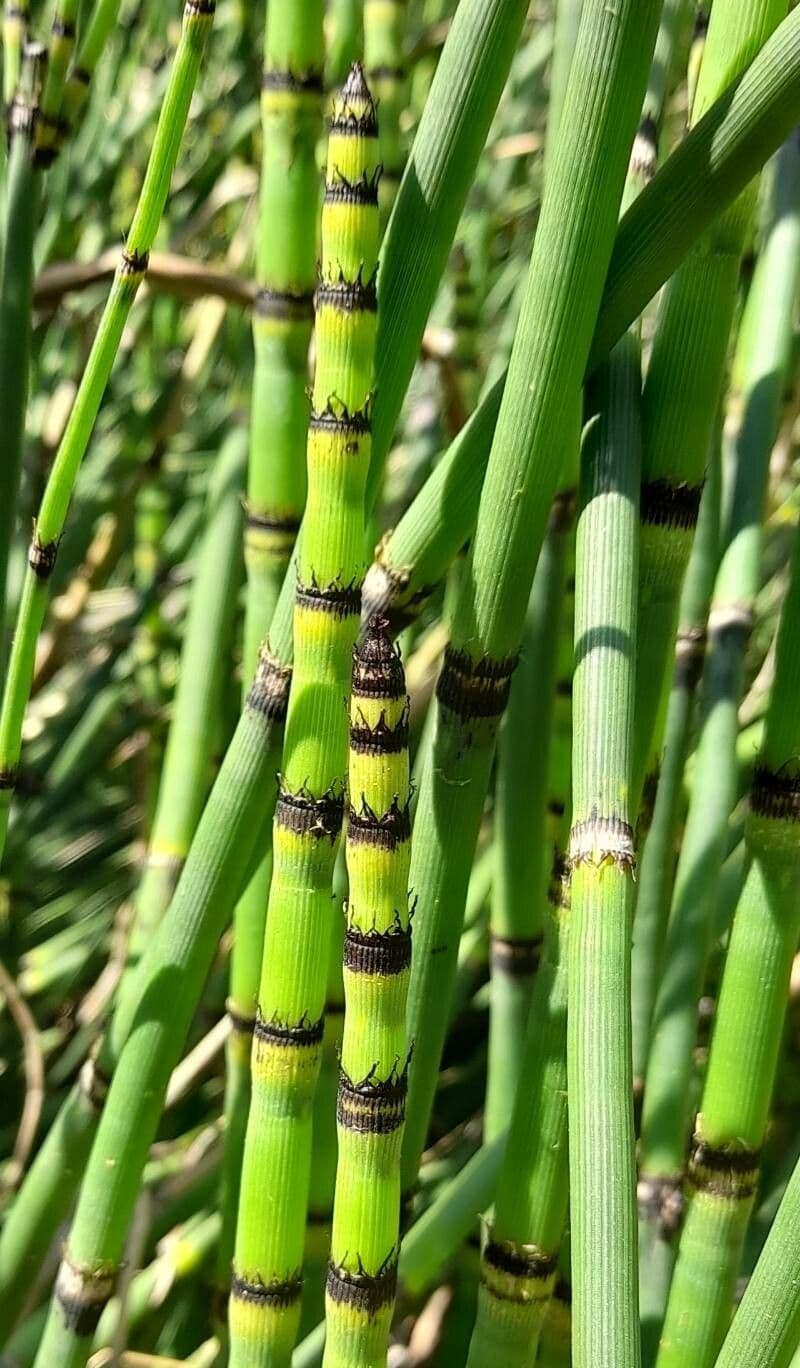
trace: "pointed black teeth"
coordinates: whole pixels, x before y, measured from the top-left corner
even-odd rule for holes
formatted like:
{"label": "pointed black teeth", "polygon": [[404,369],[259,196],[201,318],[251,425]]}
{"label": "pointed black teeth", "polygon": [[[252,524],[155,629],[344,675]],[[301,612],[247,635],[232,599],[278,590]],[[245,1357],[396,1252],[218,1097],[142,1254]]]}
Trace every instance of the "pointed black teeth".
{"label": "pointed black teeth", "polygon": [[324,1033],[324,1017],[312,1022],[305,1016],[296,1024],[288,1024],[275,1020],[266,1020],[259,1011],[253,1028],[254,1039],[258,1042],[280,1049],[315,1049],[321,1045]]}
{"label": "pointed black teeth", "polygon": [[352,689],[354,696],[364,698],[402,699],[406,692],[405,674],[399,650],[393,643],[389,634],[389,621],[382,615],[375,615],[370,619],[363,637],[354,649]]}
{"label": "pointed black teeth", "polygon": [[341,98],[343,102],[356,101],[372,103],[372,98],[363,66],[357,61],[352,65],[341,91]]}
{"label": "pointed black teeth", "polygon": [[319,799],[304,790],[293,793],[281,787],[276,807],[275,818],[277,826],[300,836],[310,836],[317,840],[327,839],[335,843],[341,829],[344,809],[344,796],[339,790],[332,789]]}
{"label": "pointed black teeth", "polygon": [[353,1311],[370,1316],[391,1305],[395,1299],[397,1282],[397,1262],[393,1253],[390,1261],[375,1274],[371,1275],[361,1268],[357,1273],[330,1263],[326,1283],[326,1294],[332,1302],[350,1307]]}
{"label": "pointed black teeth", "polygon": [[338,98],[335,102],[330,128],[331,133],[341,136],[362,137],[377,137],[378,127],[376,107],[361,63],[355,63],[352,68]]}
{"label": "pointed black teeth", "polygon": [[256,1306],[277,1309],[289,1307],[299,1300],[302,1289],[302,1276],[299,1270],[288,1279],[264,1283],[260,1278],[249,1280],[237,1275],[233,1277],[231,1284],[231,1293],[234,1300]]}
{"label": "pointed black teeth", "polygon": [[352,926],[346,932],[343,957],[343,966],[348,971],[372,976],[393,977],[407,971],[411,964],[412,943],[410,927],[404,928],[398,923],[398,928],[388,932],[371,931],[367,933]]}
{"label": "pointed black teeth", "polygon": [[411,835],[410,803],[401,807],[396,797],[390,808],[382,814],[376,814],[363,799],[358,810],[351,806],[348,813],[347,841],[349,846],[360,845],[369,845],[391,851],[410,839]]}

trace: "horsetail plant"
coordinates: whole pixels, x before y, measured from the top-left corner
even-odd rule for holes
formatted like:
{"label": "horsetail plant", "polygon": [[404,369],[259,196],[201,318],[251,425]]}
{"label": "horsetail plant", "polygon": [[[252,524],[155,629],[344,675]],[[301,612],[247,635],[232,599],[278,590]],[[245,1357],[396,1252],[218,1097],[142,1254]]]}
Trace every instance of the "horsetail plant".
{"label": "horsetail plant", "polygon": [[648,1060],[642,1123],[641,1170],[645,1195],[658,1205],[672,1204],[684,1163],[691,1108],[690,1094],[698,1003],[702,989],[711,934],[716,885],[726,851],[728,820],[736,799],[736,732],[746,645],[749,638],[760,566],[761,528],[768,461],[776,429],[779,398],[786,370],[792,311],[786,286],[797,280],[800,263],[797,236],[797,147],[793,138],[779,159],[774,216],[759,268],[765,294],[753,287],[758,346],[753,355],[756,369],[748,378],[740,431],[733,444],[734,472],[724,549],[716,577],[708,621],[708,650],[700,700],[701,722],[692,795],[678,865],[666,944],[666,962],[655,1003],[653,1034]]}
{"label": "horsetail plant", "polygon": [[400,1216],[400,1154],[409,1054],[405,1021],[406,995],[411,959],[411,932],[408,892],[410,845],[408,736],[408,704],[403,667],[381,619],[373,619],[354,659],[350,715],[349,806],[346,841],[349,888],[344,953],[345,1014],[337,1108],[339,1150],[330,1261],[326,1287],[327,1334],[324,1364],[329,1368],[384,1362],[396,1288]]}
{"label": "horsetail plant", "polygon": [[179,679],[166,745],[152,830],[137,898],[135,917],[128,945],[128,964],[136,965],[171,900],[202,810],[210,777],[212,748],[220,711],[223,680],[223,658],[218,647],[230,639],[239,581],[239,558],[241,478],[243,471],[243,432],[235,430],[221,450],[209,487],[206,528],[199,552],[184,636]]}
{"label": "horsetail plant", "polygon": [[570,1099],[571,1250],[573,1285],[573,1355],[577,1364],[637,1365],[639,1361],[634,1150],[630,1037],[630,951],[635,857],[630,805],[632,764],[636,626],[637,506],[640,460],[638,339],[631,333],[619,345],[588,390],[590,421],[584,440],[576,560],[575,667],[573,765],[573,821],[569,841],[572,903],[568,983],[568,1088]]}
{"label": "horsetail plant", "polygon": [[364,60],[366,75],[381,112],[379,137],[381,162],[383,169],[379,193],[382,222],[387,222],[396,198],[404,167],[403,138],[400,120],[406,105],[407,87],[404,50],[405,46],[408,5],[406,0],[364,0],[363,13],[364,41]]}
{"label": "horsetail plant", "polygon": [[[524,302],[484,484],[476,530],[451,627],[451,638],[438,684],[432,757],[422,779],[417,820],[433,837],[413,850],[411,884],[419,899],[416,948],[410,993],[409,1023],[417,1054],[410,1081],[403,1180],[407,1189],[414,1182],[428,1124],[445,1029],[468,872],[488,782],[497,726],[506,704],[527,601],[550,506],[564,462],[567,441],[590,344],[652,48],[659,6],[648,4],[642,28],[642,11],[623,4],[612,16],[601,3],[585,6],[567,92],[565,113],[543,202]],[[588,188],[598,178],[590,209]]]}
{"label": "horsetail plant", "polygon": [[33,276],[33,240],[40,201],[41,175],[36,165],[36,130],[47,56],[45,48],[31,42],[24,47],[19,78],[8,107],[8,160],[4,190],[3,251],[0,279],[0,411],[5,437],[5,451],[0,479],[2,514],[0,518],[0,628],[3,634],[1,657],[5,664],[7,649],[5,639],[8,567],[16,521],[28,387]]}
{"label": "horsetail plant", "polygon": [[186,0],[182,31],[137,208],[64,435],[48,480],[33,533],[0,714],[0,779],[2,783],[0,815],[3,848],[21,745],[22,726],[33,674],[36,644],[46,610],[48,580],[53,570],[76,476],[86,450],[120,342],[123,328],[147,269],[149,253],[162,215],[214,13],[213,0]]}
{"label": "horsetail plant", "polygon": [[519,1079],[529,1011],[542,945],[542,917],[553,852],[547,838],[548,803],[559,640],[570,534],[574,519],[574,490],[567,489],[556,499],[534,579],[521,647],[520,658],[498,744],[498,769],[495,793],[495,831],[496,863],[491,912],[491,1000],[484,1131],[490,1140],[508,1126]]}
{"label": "horsetail plant", "polygon": [[[713,1363],[726,1327],[744,1232],[755,1188],[785,1010],[788,967],[797,947],[797,852],[793,768],[800,743],[794,711],[786,700],[793,667],[795,596],[794,579],[778,644],[778,659],[763,748],[754,776],[748,834],[752,862],[734,920],[700,1110],[695,1127],[687,1181],[690,1201],[661,1342],[658,1364],[676,1364],[690,1358],[700,1366]],[[773,442],[791,327],[790,281],[798,274],[798,143],[793,138],[777,161],[775,216],[763,255],[759,323],[751,355],[753,365],[738,444],[741,464],[758,470]],[[728,588],[728,600],[747,605],[749,559],[758,554],[761,489],[743,512],[734,495],[731,538],[718,575]],[[682,1051],[672,1065],[681,1066]]]}
{"label": "horsetail plant", "polygon": [[[736,298],[739,264],[754,204],[752,187],[721,217],[676,273],[663,297],[643,394],[642,541],[641,545],[634,799],[637,804],[648,768],[669,657],[675,633],[680,589],[690,553],[713,429],[723,385],[726,356]],[[692,115],[696,124],[728,81],[745,67],[786,13],[785,0],[755,0],[742,6],[737,0],[717,0],[710,27]]]}
{"label": "horsetail plant", "polygon": [[[318,185],[316,154],[322,123],[323,12],[321,0],[311,5],[292,3],[267,8],[261,102],[263,151],[260,184],[256,298],[253,312],[254,366],[245,546],[247,582],[243,659],[245,690],[250,684],[262,642],[269,630],[303,511],[306,489],[305,453],[309,414],[307,393],[316,272]],[[229,1006],[233,1028],[228,1047],[226,1156],[223,1168],[224,1223],[219,1249],[220,1280],[226,1284],[233,1250],[241,1155],[249,1098],[249,1030],[254,1019],[264,935],[264,921],[272,871],[271,852],[267,847],[235,911]],[[267,829],[273,816],[274,796],[265,793],[263,823]]]}
{"label": "horsetail plant", "polygon": [[569,898],[563,859],[557,858],[548,894],[549,905],[544,915],[544,952],[533,990],[518,1087],[499,1176],[491,1230],[482,1250],[477,1319],[469,1350],[468,1368],[483,1368],[501,1362],[513,1368],[532,1362],[556,1279],[558,1252],[563,1237],[568,1197],[566,1099],[567,962]]}
{"label": "horsetail plant", "polygon": [[257,1017],[253,1037],[251,1103],[245,1143],[230,1311],[231,1366],[288,1364],[297,1329],[310,1155],[311,1104],[319,1065],[331,931],[331,894],[336,848],[342,825],[348,732],[342,705],[349,693],[351,653],[358,629],[364,562],[364,494],[370,455],[370,416],[376,312],[375,273],[378,255],[378,158],[376,110],[360,66],[355,66],[335,102],[329,135],[328,170],[322,229],[322,264],[317,296],[317,358],[308,449],[309,492],[298,557],[294,626],[294,664],[273,840],[273,870]]}

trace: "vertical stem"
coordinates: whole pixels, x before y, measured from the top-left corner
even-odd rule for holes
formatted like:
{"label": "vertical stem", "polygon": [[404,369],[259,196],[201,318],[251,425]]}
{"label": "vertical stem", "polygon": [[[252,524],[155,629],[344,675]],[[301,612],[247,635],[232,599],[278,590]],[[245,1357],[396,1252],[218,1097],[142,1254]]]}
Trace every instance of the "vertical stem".
{"label": "vertical stem", "polygon": [[135,215],[59,449],[48,479],[32,538],[0,715],[0,846],[4,846],[21,745],[22,726],[33,677],[36,645],[47,606],[48,581],[54,567],[76,477],[87,448],[130,310],[146,273],[149,254],[163,212],[213,14],[213,0],[186,0],[182,31]]}
{"label": "vertical stem", "polygon": [[409,1049],[405,1022],[406,996],[411,960],[411,934],[408,893],[410,842],[408,732],[408,705],[403,667],[386,632],[385,619],[373,620],[355,654],[350,711],[349,811],[346,840],[349,889],[344,954],[345,1015],[337,1105],[339,1149],[330,1262],[326,1287],[327,1336],[324,1368],[377,1368],[385,1362],[396,1289],[400,1210],[400,1150],[406,1098]]}
{"label": "vertical stem", "polygon": [[573,1306],[573,1360],[577,1368],[636,1368],[640,1360],[638,1312],[634,1150],[630,1020],[630,950],[635,840],[630,813],[635,665],[639,458],[639,340],[629,333],[589,387],[590,422],[584,440],[576,558],[576,582],[573,774],[573,821],[569,847],[572,899],[569,963],[568,1080]]}
{"label": "vertical stem", "polygon": [[348,729],[341,702],[349,693],[351,654],[359,623],[364,546],[364,492],[369,461],[376,304],[378,148],[375,108],[360,66],[355,66],[334,106],[328,149],[328,175],[322,225],[322,270],[317,296],[317,359],[308,447],[308,504],[299,546],[294,621],[294,666],[280,786],[273,833],[273,872],[252,1059],[252,1096],[245,1143],[230,1313],[231,1368],[288,1365],[297,1329],[310,1164],[311,1106],[319,1066],[331,931],[333,873],[342,820]]}

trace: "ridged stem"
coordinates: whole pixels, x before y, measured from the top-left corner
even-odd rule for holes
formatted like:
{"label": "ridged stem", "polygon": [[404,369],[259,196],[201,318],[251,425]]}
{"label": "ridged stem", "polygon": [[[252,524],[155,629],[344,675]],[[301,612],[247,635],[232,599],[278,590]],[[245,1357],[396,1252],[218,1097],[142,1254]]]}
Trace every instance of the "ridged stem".
{"label": "ridged stem", "polygon": [[[784,610],[777,649],[776,670],[763,747],[754,776],[747,833],[751,864],[734,920],[688,1172],[689,1210],[680,1245],[658,1360],[662,1368],[691,1362],[701,1368],[714,1362],[726,1329],[743,1240],[755,1189],[785,1013],[789,969],[800,932],[795,760],[800,742],[796,713],[787,702],[797,663],[797,590],[795,573]],[[772,450],[790,343],[792,309],[787,296],[800,271],[800,147],[794,137],[778,159],[770,233],[764,249],[757,341],[750,352],[751,368],[738,444],[740,468],[757,472],[749,501],[734,495],[731,538],[719,572],[726,602],[751,602],[754,560],[758,566],[762,488],[758,488],[758,473]],[[694,1021],[696,995],[690,1004]]]}
{"label": "ridged stem", "polygon": [[355,66],[335,103],[328,142],[328,171],[322,228],[322,265],[317,297],[317,358],[308,446],[308,501],[299,546],[294,617],[294,664],[280,784],[273,833],[273,871],[251,1064],[251,1103],[245,1142],[230,1312],[231,1368],[288,1364],[297,1330],[310,1165],[311,1107],[319,1067],[332,925],[332,879],[342,821],[347,758],[347,721],[341,702],[349,693],[351,654],[359,623],[364,550],[364,493],[369,464],[376,308],[375,277],[378,253],[378,158],[376,110],[360,67]]}
{"label": "ridged stem", "polygon": [[[743,75],[737,78],[686,137],[623,216],[618,230],[589,361],[590,373],[714,221],[736,199],[792,129],[800,114],[800,13],[793,11]],[[472,417],[442,458],[394,532],[381,545],[365,586],[365,600],[370,608],[416,611],[474,530],[479,498],[505,382],[504,375],[487,390]]]}
{"label": "ridged stem", "polygon": [[568,1194],[567,1161],[566,1069],[568,894],[563,878],[563,863],[556,866],[550,893],[552,905],[546,918],[544,955],[534,988],[517,1093],[497,1189],[493,1221],[482,1251],[477,1318],[469,1349],[468,1368],[489,1368],[501,1362],[509,1368],[523,1368],[532,1363],[556,1279],[559,1247],[563,1236]]}
{"label": "ridged stem", "polygon": [[658,5],[618,6],[613,15],[601,2],[586,6],[568,86],[564,118],[545,193],[521,315],[483,489],[476,529],[451,626],[451,639],[437,687],[432,755],[422,779],[417,820],[426,836],[413,850],[411,884],[419,897],[409,1013],[410,1031],[416,1042],[404,1151],[404,1183],[412,1187],[425,1139],[445,1033],[468,876],[489,777],[498,723],[506,704],[528,598],[550,508],[564,460],[612,244],[626,170],[656,31]]}
{"label": "ridged stem", "polygon": [[397,196],[405,164],[403,133],[401,129],[401,117],[407,103],[407,77],[405,59],[405,46],[408,6],[408,0],[364,0],[363,11],[364,37],[364,62],[367,79],[380,108],[380,154],[383,170],[379,192],[379,200],[382,224],[387,223]]}
{"label": "ridged stem", "polygon": [[4,846],[17,765],[20,757],[22,726],[33,677],[36,645],[48,602],[48,581],[54,567],[75,481],[91,434],[134,299],[146,274],[148,255],[160,223],[213,16],[213,0],[186,0],[182,31],[137,208],[59,449],[48,479],[31,542],[0,715],[0,829]]}
{"label": "ridged stem", "polygon": [[[643,394],[642,536],[640,574],[636,752],[634,766],[634,801],[638,803],[647,768],[677,622],[680,590],[689,558],[709,449],[723,386],[728,345],[737,294],[739,263],[752,213],[755,191],[752,187],[714,225],[678,270],[664,293]],[[696,123],[729,82],[752,60],[787,10],[784,0],[756,0],[744,5],[737,0],[720,0],[714,11],[692,116]]]}
{"label": "ridged stem", "polygon": [[575,667],[573,706],[573,820],[569,848],[572,899],[568,986],[568,1066],[573,1345],[575,1368],[635,1368],[640,1363],[630,1021],[630,949],[635,863],[630,804],[633,749],[639,465],[639,339],[629,333],[589,387],[587,398],[590,421],[584,436],[576,560]]}
{"label": "ridged stem", "polygon": [[409,1055],[405,1018],[411,951],[408,881],[410,850],[408,712],[404,670],[381,619],[374,620],[355,652],[350,709],[349,805],[346,844],[349,890],[344,951],[345,1014],[337,1104],[338,1155],[330,1261],[326,1284],[327,1337],[323,1368],[381,1368],[385,1363],[396,1288],[400,1216],[400,1149],[404,1117]]}
{"label": "ridged stem", "polygon": [[484,1133],[488,1141],[508,1127],[521,1068],[529,1012],[542,942],[542,913],[552,857],[547,831],[551,747],[559,639],[569,543],[574,511],[574,491],[568,490],[556,500],[535,575],[521,643],[520,664],[512,682],[508,707],[498,739],[498,762],[495,792],[495,833],[496,863],[491,909],[491,993]]}
{"label": "ridged stem", "polygon": [[129,967],[135,966],[149,943],[170,902],[191,844],[210,783],[212,755],[222,696],[224,670],[240,582],[241,493],[244,462],[244,433],[235,431],[222,448],[209,483],[205,527],[198,549],[180,659],[180,671],[172,710],[149,845],[136,898],[135,915],[128,946]]}
{"label": "ridged stem", "polygon": [[709,644],[700,701],[701,725],[689,810],[678,864],[665,949],[665,966],[656,1000],[643,1108],[641,1163],[642,1176],[663,1183],[680,1179],[690,1118],[692,1061],[697,1021],[697,1005],[702,992],[717,884],[726,851],[727,823],[736,798],[737,766],[735,748],[744,659],[759,581],[762,517],[769,458],[777,426],[780,397],[788,359],[792,312],[783,289],[800,273],[800,157],[795,139],[780,160],[783,175],[777,177],[772,226],[762,262],[772,287],[757,295],[759,346],[749,350],[752,367],[747,383],[742,420],[735,447],[735,472],[728,537],[716,578],[709,617]]}
{"label": "ridged stem", "polygon": [[[242,678],[251,681],[261,643],[269,631],[305,504],[309,358],[313,321],[319,191],[316,154],[322,127],[323,6],[320,0],[301,5],[293,3],[267,6],[261,101],[262,155],[257,256],[257,294],[253,314],[254,364],[245,542],[247,577]],[[266,835],[265,850],[235,910],[229,1001],[233,1030],[227,1046],[225,1154],[222,1167],[223,1227],[218,1252],[219,1285],[228,1286],[233,1251],[243,1144],[250,1093],[248,1030],[255,1018],[272,863],[269,835],[276,793],[271,788],[264,793],[261,820]]]}
{"label": "ridged stem", "polygon": [[788,1368],[797,1362],[795,1352],[800,1342],[800,1323],[798,1319],[797,1287],[800,1280],[800,1164],[792,1175],[756,1266],[716,1361],[717,1368]]}

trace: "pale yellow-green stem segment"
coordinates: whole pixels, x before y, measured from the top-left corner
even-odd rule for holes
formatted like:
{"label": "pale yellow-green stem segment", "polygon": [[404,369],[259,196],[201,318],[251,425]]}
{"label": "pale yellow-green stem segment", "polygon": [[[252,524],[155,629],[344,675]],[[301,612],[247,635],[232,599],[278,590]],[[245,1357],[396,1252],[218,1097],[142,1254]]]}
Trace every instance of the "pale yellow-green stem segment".
{"label": "pale yellow-green stem segment", "polygon": [[230,1368],[273,1368],[288,1364],[297,1330],[310,1165],[312,1100],[320,1061],[329,952],[333,923],[332,880],[343,814],[348,742],[346,706],[365,566],[364,501],[370,454],[370,412],[376,320],[375,274],[378,250],[378,153],[376,112],[360,66],[355,66],[334,106],[328,146],[328,171],[322,219],[322,267],[316,299],[317,361],[307,455],[308,497],[297,562],[298,579],[294,615],[294,669],[287,720],[284,760],[273,830],[273,873],[252,1057],[252,1097],[245,1144],[230,1312]]}
{"label": "pale yellow-green stem segment", "polygon": [[344,955],[345,1018],[337,1108],[338,1160],[331,1253],[326,1290],[327,1337],[324,1368],[381,1368],[385,1361],[396,1286],[400,1207],[400,1149],[405,1111],[408,1053],[405,1013],[411,954],[408,879],[410,853],[408,707],[402,663],[388,636],[385,620],[373,620],[355,656],[350,716],[349,809],[346,842],[349,889]]}

